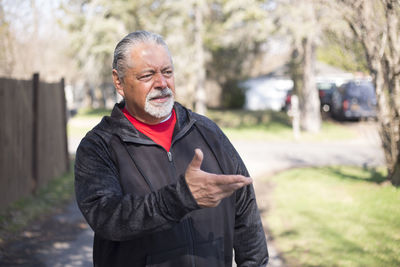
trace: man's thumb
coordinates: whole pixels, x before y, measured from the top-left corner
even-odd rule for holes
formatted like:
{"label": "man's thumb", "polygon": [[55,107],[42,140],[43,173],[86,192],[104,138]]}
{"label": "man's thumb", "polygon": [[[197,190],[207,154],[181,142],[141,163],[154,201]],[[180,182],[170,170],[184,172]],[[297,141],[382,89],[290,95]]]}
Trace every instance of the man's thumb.
{"label": "man's thumb", "polygon": [[203,159],[203,151],[202,153],[201,149],[197,148],[194,152],[195,152],[194,156],[189,166],[192,168],[199,169],[200,169]]}

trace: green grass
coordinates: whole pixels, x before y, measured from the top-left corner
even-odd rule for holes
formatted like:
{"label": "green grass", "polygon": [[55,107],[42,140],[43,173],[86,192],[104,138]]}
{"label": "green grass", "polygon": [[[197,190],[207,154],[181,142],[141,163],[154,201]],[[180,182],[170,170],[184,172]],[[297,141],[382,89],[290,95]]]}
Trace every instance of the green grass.
{"label": "green grass", "polygon": [[383,182],[387,174],[382,170],[366,170],[355,167],[325,167],[323,168],[305,168],[289,170],[268,179],[274,188],[270,197],[271,204],[268,213],[264,219],[274,238],[276,247],[282,254],[289,266],[360,266],[400,266],[400,189]]}
{"label": "green grass", "polygon": [[47,185],[40,189],[36,195],[24,198],[11,204],[5,210],[0,213],[0,244],[5,240],[13,236],[17,232],[25,227],[32,221],[58,208],[72,199],[74,192],[74,182],[73,173],[72,171],[64,175],[51,180]]}
{"label": "green grass", "polygon": [[[242,139],[249,140],[280,141],[280,140],[291,141],[295,141],[291,124],[291,120],[285,112],[263,111],[256,111],[234,110],[228,111],[210,110],[207,115],[210,118],[218,124],[229,138],[233,140],[238,140]],[[323,120],[321,130],[318,134],[306,133],[302,132],[298,141],[322,141],[343,140],[356,138],[356,133],[337,123]]]}
{"label": "green grass", "polygon": [[289,118],[284,112],[264,111],[258,111],[236,110],[208,110],[207,116],[215,122],[221,127],[226,128],[243,128],[252,127],[260,125],[267,125],[273,122],[280,125],[284,127],[290,127],[291,123]]}
{"label": "green grass", "polygon": [[77,118],[70,119],[67,125],[67,134],[69,138],[76,138],[80,139],[84,137],[88,131],[89,132],[98,122],[100,122],[101,118],[98,119],[96,118],[89,119],[85,118],[81,118],[75,117]]}
{"label": "green grass", "polygon": [[87,118],[100,117],[106,116],[111,114],[111,110],[110,109],[102,108],[93,109],[87,108],[81,108],[76,115],[77,116],[81,118]]}
{"label": "green grass", "polygon": [[67,126],[67,133],[69,138],[75,138],[80,139],[84,137],[86,133],[92,129],[101,119],[104,116],[111,115],[111,110],[107,109],[81,109],[75,116],[69,119]]}
{"label": "green grass", "polygon": [[[292,130],[290,118],[284,112],[264,111],[228,110],[209,110],[207,116],[219,125],[227,136],[232,140],[239,140],[243,139],[247,140],[276,141],[282,140],[287,141],[295,141]],[[103,116],[110,115],[111,111],[106,109],[85,109],[79,111],[77,115],[70,119],[67,126],[68,136],[75,138],[81,138],[97,124]],[[322,128],[319,134],[301,133],[300,141],[323,141],[342,140],[356,138],[356,134],[340,124],[328,121],[323,121]]]}

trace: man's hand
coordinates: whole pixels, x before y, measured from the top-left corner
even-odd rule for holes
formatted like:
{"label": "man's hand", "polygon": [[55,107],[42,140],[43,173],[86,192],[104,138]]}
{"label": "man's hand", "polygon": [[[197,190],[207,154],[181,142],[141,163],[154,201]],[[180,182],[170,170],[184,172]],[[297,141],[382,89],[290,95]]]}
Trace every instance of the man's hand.
{"label": "man's hand", "polygon": [[199,169],[203,160],[203,152],[199,149],[195,149],[195,154],[191,162],[188,166],[185,173],[186,181],[193,196],[200,207],[216,207],[222,199],[231,195],[235,191],[240,188],[252,183],[252,179],[241,175],[219,175],[206,172]]}

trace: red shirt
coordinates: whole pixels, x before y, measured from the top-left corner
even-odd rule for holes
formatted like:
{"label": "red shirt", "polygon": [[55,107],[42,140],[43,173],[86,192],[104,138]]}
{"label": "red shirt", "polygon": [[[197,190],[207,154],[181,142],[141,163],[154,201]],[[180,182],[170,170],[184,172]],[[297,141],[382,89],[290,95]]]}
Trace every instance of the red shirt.
{"label": "red shirt", "polygon": [[171,146],[172,138],[173,133],[176,122],[176,114],[173,108],[172,111],[171,117],[167,120],[161,123],[154,125],[150,125],[142,122],[133,117],[128,111],[125,107],[122,110],[122,111],[126,117],[133,125],[137,130],[141,132],[147,136],[156,143],[163,147],[167,151],[169,151]]}

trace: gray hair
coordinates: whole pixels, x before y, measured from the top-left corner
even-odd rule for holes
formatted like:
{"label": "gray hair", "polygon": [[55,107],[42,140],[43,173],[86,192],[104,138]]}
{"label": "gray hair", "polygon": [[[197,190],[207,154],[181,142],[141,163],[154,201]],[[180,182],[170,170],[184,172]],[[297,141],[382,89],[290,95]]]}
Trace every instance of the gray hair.
{"label": "gray hair", "polygon": [[163,46],[166,50],[172,62],[172,59],[167,45],[161,36],[157,34],[151,32],[143,31],[137,31],[130,33],[121,40],[117,45],[114,51],[113,68],[117,71],[119,78],[123,79],[128,63],[129,54],[130,54],[132,47],[138,44],[143,43],[152,43],[157,44]]}

